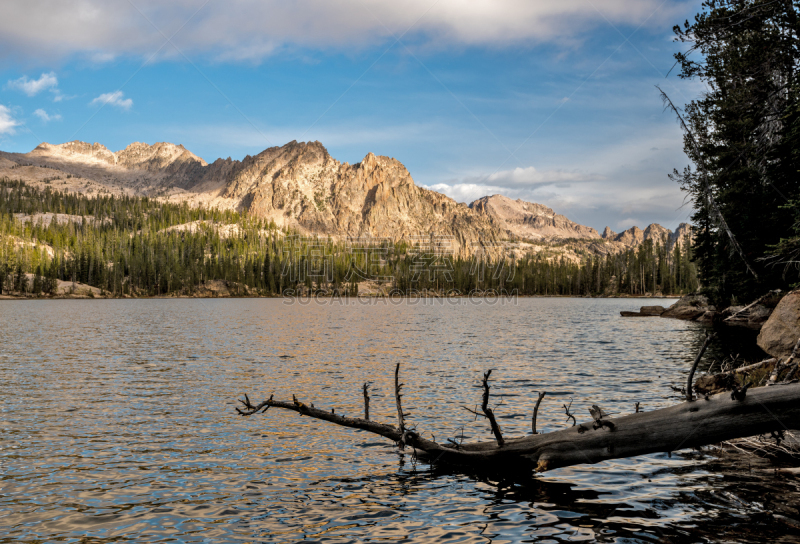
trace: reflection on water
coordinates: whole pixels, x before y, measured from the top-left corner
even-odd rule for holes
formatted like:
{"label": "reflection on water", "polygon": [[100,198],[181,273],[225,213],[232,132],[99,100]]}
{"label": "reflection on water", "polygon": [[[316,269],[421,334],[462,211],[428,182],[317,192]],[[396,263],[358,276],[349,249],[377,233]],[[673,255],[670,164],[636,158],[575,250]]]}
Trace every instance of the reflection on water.
{"label": "reflection on water", "polygon": [[538,389],[548,391],[539,413],[538,429],[550,432],[567,425],[561,404],[573,400],[573,412],[589,417],[587,408],[596,402],[611,414],[630,413],[637,401],[648,411],[680,400],[668,385],[682,383],[704,332],[698,324],[665,319],[621,319],[618,311],[637,307],[638,300],[522,299],[513,304],[441,303],[291,305],[263,300],[2,301],[0,308],[0,385],[1,541],[160,542],[372,542],[376,541],[545,542],[793,541],[797,536],[798,485],[775,476],[770,466],[761,461],[708,457],[698,453],[655,455],[556,470],[542,475],[463,472],[417,464],[380,438],[271,409],[266,415],[240,419],[232,409],[237,396],[299,398],[350,416],[362,414],[361,384],[372,381],[371,417],[393,423],[392,371],[401,362],[410,419],[426,437],[491,440],[490,430],[461,407],[478,403],[481,371],[494,368],[493,400],[505,435],[526,435]]}

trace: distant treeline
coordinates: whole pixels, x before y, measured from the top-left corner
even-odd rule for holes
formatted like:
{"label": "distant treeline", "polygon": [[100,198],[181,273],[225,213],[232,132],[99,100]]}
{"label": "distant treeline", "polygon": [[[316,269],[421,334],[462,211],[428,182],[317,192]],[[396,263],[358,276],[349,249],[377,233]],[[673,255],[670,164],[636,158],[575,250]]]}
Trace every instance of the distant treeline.
{"label": "distant treeline", "polygon": [[[91,285],[112,296],[194,295],[211,280],[222,280],[237,287],[236,293],[265,296],[292,293],[325,292],[356,295],[360,282],[371,281],[373,285],[403,293],[426,290],[440,293],[493,291],[526,295],[567,295],[576,296],[653,293],[676,294],[695,291],[697,282],[689,241],[676,245],[649,240],[633,251],[598,256],[587,250],[583,242],[569,241],[562,243],[578,255],[577,260],[558,255],[563,248],[549,246],[515,259],[504,258],[502,249],[490,248],[463,259],[443,250],[438,239],[394,242],[379,240],[335,241],[325,238],[307,238],[245,213],[197,208],[140,197],[86,196],[32,188],[18,181],[0,178],[0,287],[2,293],[55,294],[58,280]],[[21,221],[15,214],[35,215],[45,213],[81,216],[78,221]]]}

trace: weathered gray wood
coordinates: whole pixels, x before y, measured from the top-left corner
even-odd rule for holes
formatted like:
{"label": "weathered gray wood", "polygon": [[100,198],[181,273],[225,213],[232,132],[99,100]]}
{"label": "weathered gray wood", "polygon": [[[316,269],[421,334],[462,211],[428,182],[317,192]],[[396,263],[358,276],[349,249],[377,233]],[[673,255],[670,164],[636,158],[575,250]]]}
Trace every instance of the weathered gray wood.
{"label": "weathered gray wood", "polygon": [[780,293],[782,291],[779,289],[770,291],[756,300],[724,319],[723,321],[728,321],[733,319],[742,313],[748,310],[761,302],[766,298],[772,295]]}
{"label": "weathered gray wood", "polygon": [[730,371],[720,373],[719,376],[727,376],[733,374],[739,374],[748,372],[771,364],[776,362],[778,360],[775,358],[771,358],[760,362],[745,366],[739,367]]}
{"label": "weathered gray wood", "polygon": [[686,393],[686,399],[690,402],[693,398],[693,377],[699,363],[703,355],[711,341],[715,336],[715,332],[710,334],[707,334],[703,344],[693,363],[687,380]]}
{"label": "weathered gray wood", "polygon": [[531,463],[539,472],[577,464],[596,463],[607,460],[698,447],[729,440],[800,427],[800,382],[748,390],[744,400],[733,400],[729,392],[649,412],[641,412],[613,419],[603,419],[606,424],[596,429],[591,421],[559,431],[504,440],[502,447],[494,442],[443,445],[426,439],[411,431],[401,432],[397,427],[357,418],[347,418],[308,406],[296,399],[291,402],[283,402],[270,399],[258,405],[252,405],[246,396],[245,410],[236,409],[243,415],[252,415],[273,406],[347,427],[361,429],[413,447],[416,453],[434,462],[441,463],[505,467],[515,463]]}

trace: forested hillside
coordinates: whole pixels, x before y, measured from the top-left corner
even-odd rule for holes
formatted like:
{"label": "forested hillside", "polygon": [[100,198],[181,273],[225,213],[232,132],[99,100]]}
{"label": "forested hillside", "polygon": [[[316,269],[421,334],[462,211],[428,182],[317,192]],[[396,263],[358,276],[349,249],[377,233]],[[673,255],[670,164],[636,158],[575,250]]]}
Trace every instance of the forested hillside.
{"label": "forested hillside", "polygon": [[233,294],[262,296],[319,292],[354,295],[365,282],[386,292],[408,294],[417,291],[470,293],[490,290],[527,295],[598,295],[690,292],[698,288],[687,239],[676,243],[647,240],[636,249],[601,256],[583,249],[577,262],[546,250],[515,256],[499,247],[486,248],[468,259],[453,258],[435,238],[393,242],[386,239],[340,239],[303,237],[248,214],[169,203],[143,197],[113,196],[90,197],[48,189],[38,190],[18,181],[0,179],[0,285],[3,294],[54,295],[58,282],[78,282],[99,288],[105,296],[209,295],[204,286],[213,281],[226,281]]}

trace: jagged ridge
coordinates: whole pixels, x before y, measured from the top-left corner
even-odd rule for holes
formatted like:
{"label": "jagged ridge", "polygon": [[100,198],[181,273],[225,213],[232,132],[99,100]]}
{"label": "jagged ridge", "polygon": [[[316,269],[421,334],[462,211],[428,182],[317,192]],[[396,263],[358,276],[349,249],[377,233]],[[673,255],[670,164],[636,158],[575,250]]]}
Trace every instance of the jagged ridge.
{"label": "jagged ridge", "polygon": [[395,240],[431,233],[453,237],[458,248],[468,251],[474,245],[496,244],[501,240],[521,240],[537,242],[564,239],[587,240],[590,250],[602,253],[634,247],[648,239],[681,240],[689,226],[681,225],[675,234],[654,223],[643,231],[635,227],[617,235],[607,227],[602,236],[594,229],[574,222],[545,206],[496,195],[481,198],[467,206],[437,192],[418,187],[403,164],[392,158],[369,154],[358,164],[341,163],[332,157],[320,142],[292,142],[280,147],[273,147],[239,161],[221,158],[209,164],[180,145],[160,142],[153,145],[137,142],[116,153],[99,144],[74,141],[58,145],[43,143],[26,155],[1,154],[12,161],[56,168],[74,175],[85,183],[74,188],[84,193],[93,183],[100,190],[159,196],[173,200],[249,211],[282,227],[291,227],[307,233],[337,236],[365,236],[389,238]]}

